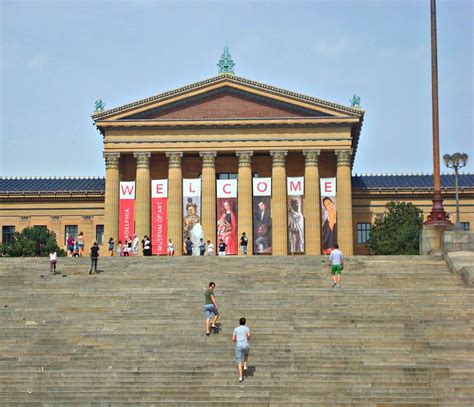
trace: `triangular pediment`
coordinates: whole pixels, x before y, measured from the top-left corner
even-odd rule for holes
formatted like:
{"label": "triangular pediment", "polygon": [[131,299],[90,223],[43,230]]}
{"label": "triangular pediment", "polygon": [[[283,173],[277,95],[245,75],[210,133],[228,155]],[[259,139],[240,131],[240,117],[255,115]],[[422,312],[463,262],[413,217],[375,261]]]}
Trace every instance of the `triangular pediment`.
{"label": "triangular pediment", "polygon": [[318,119],[350,117],[357,118],[364,114],[358,110],[276,88],[232,75],[222,75],[213,78],[116,108],[94,114],[93,119],[97,122],[148,121],[179,121],[259,119],[299,118],[313,118]]}

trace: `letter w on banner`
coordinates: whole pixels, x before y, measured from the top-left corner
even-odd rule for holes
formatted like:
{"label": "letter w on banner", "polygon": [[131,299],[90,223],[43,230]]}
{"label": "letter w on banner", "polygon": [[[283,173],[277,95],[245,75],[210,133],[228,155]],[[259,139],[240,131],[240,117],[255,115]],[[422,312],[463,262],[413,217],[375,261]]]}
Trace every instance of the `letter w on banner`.
{"label": "letter w on banner", "polygon": [[320,178],[321,203],[322,223],[322,250],[324,254],[328,254],[337,243],[336,207],[336,178]]}
{"label": "letter w on banner", "polygon": [[159,180],[151,180],[151,200],[152,198],[151,206],[151,228],[152,254],[160,255],[161,254],[167,254],[167,213],[168,193],[167,189],[168,183],[167,179],[163,179]]}
{"label": "letter w on banner", "polygon": [[134,234],[135,212],[135,181],[129,182],[120,182],[120,186],[119,215],[119,239],[123,245],[129,237],[132,238]]}
{"label": "letter w on banner", "polygon": [[[183,179],[183,240],[186,241],[188,236],[194,245],[193,254],[195,255],[199,255],[199,244],[200,238],[205,238],[201,224],[201,179]],[[186,243],[182,246],[186,251]]]}
{"label": "letter w on banner", "polygon": [[217,180],[217,236],[218,242],[222,239],[226,245],[226,254],[231,255],[236,255],[238,250],[237,237],[238,230],[237,223],[237,179],[231,179],[229,180]]}
{"label": "letter w on banner", "polygon": [[304,223],[303,206],[304,184],[304,177],[287,177],[288,209],[288,249],[291,254],[296,253],[304,253],[305,248],[304,243]]}
{"label": "letter w on banner", "polygon": [[271,213],[271,178],[253,178],[253,214],[254,220],[253,224],[254,246],[254,253],[259,254],[272,254]]}

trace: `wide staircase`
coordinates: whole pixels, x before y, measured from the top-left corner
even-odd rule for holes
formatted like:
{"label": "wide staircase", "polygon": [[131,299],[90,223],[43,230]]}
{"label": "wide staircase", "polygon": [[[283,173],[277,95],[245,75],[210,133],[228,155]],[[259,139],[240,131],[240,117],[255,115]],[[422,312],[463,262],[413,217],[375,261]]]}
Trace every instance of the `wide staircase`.
{"label": "wide staircase", "polygon": [[[441,257],[353,257],[348,259],[341,288],[333,288],[324,257],[261,257],[100,258],[98,275],[89,276],[89,259],[59,259],[58,275],[50,275],[48,261],[42,258],[0,259],[0,406],[21,405],[94,405],[105,406],[128,405],[279,405],[337,406],[341,405],[386,406],[474,406],[474,290],[464,286],[461,278],[450,273]],[[238,384],[231,335],[241,316],[246,316],[252,334],[249,372],[243,383]],[[216,294],[221,315],[219,331],[207,337],[204,329],[203,300],[208,281],[216,281]]]}

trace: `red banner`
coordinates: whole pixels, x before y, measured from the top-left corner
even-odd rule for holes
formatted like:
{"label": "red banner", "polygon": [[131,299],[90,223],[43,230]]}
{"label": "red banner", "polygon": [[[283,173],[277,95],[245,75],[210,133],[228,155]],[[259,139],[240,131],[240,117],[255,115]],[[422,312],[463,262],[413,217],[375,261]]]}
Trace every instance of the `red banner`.
{"label": "red banner", "polygon": [[163,255],[167,254],[167,204],[168,200],[167,193],[167,179],[161,180],[152,180],[151,191],[152,202],[151,203],[151,212],[152,220],[151,225],[152,231],[151,229],[152,255]]}
{"label": "red banner", "polygon": [[133,240],[134,231],[135,213],[135,182],[134,181],[130,182],[120,182],[119,226],[119,241],[122,241],[122,246],[129,237]]}

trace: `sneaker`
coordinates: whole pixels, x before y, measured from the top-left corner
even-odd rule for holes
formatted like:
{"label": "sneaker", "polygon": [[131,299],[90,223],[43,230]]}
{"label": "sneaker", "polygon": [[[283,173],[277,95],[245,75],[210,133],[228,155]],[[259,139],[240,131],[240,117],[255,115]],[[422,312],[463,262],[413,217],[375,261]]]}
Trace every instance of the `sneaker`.
{"label": "sneaker", "polygon": [[337,284],[337,288],[340,288],[340,284]]}
{"label": "sneaker", "polygon": [[332,286],[333,289],[337,284],[335,281]]}
{"label": "sneaker", "polygon": [[244,371],[247,371],[248,369],[248,367],[245,363],[243,367]]}
{"label": "sneaker", "polygon": [[239,383],[242,383],[243,382],[243,378],[241,376],[238,380]]}

